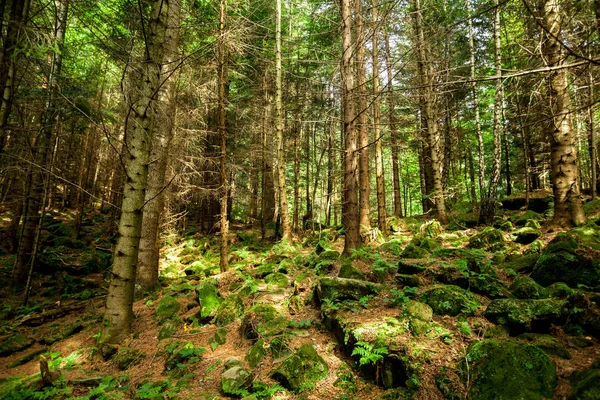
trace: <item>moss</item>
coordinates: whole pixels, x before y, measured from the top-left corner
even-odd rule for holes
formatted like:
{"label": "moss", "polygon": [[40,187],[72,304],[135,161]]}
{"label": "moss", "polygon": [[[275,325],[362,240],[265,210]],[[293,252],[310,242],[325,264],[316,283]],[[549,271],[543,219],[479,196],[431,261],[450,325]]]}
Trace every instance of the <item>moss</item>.
{"label": "moss", "polygon": [[264,279],[266,283],[272,286],[278,287],[281,288],[288,286],[289,282],[288,278],[286,275],[279,272],[273,272],[265,277]]}
{"label": "moss", "polygon": [[430,220],[421,225],[419,229],[419,235],[424,238],[429,238],[434,239],[438,237],[444,230],[444,228],[439,221],[435,220]]}
{"label": "moss", "polygon": [[0,357],[5,357],[10,355],[14,353],[25,349],[31,346],[35,342],[34,339],[22,334],[14,334],[10,336],[0,344]]}
{"label": "moss", "polygon": [[195,290],[201,309],[197,316],[202,322],[215,316],[223,300],[215,285],[209,281],[205,281],[197,286]]}
{"label": "moss", "polygon": [[528,277],[519,276],[514,280],[509,289],[514,296],[521,299],[540,299],[549,297],[548,291],[532,279]]}
{"label": "moss", "polygon": [[416,275],[402,274],[396,274],[395,278],[397,283],[402,286],[419,287],[422,285],[421,279],[417,276]]}
{"label": "moss", "polygon": [[431,321],[433,317],[433,309],[427,304],[412,300],[410,300],[404,304],[403,311],[404,315],[410,318],[414,318],[419,319],[423,321]]}
{"label": "moss", "polygon": [[328,250],[323,252],[319,255],[319,258],[322,260],[336,260],[340,257],[340,253],[334,250]]}
{"label": "moss", "polygon": [[503,232],[498,229],[491,227],[487,227],[479,233],[472,237],[469,241],[469,248],[492,250],[497,250],[501,249],[505,247],[504,240],[504,236]]}
{"label": "moss", "polygon": [[221,390],[227,395],[237,395],[241,394],[241,391],[247,389],[251,386],[253,379],[252,373],[246,369],[241,366],[233,366],[225,371],[221,376],[221,384],[220,382]]}
{"label": "moss", "polygon": [[132,366],[139,364],[145,357],[145,355],[142,351],[138,349],[134,349],[126,347],[121,347],[118,351],[114,358],[116,365],[119,370],[124,371],[128,369]]}
{"label": "moss", "polygon": [[156,316],[160,323],[161,323],[169,319],[179,311],[181,307],[177,300],[171,296],[164,296],[159,303],[156,312]]}
{"label": "moss", "polygon": [[168,354],[165,361],[165,373],[176,376],[183,376],[188,370],[189,365],[192,364],[197,363],[206,349],[202,347],[195,347],[193,343],[188,341],[175,341],[175,342],[168,344],[165,348]]}
{"label": "moss", "polygon": [[572,374],[569,379],[571,383],[572,388],[567,398],[569,400],[596,400],[600,399],[600,385],[597,384],[600,382],[600,366],[597,361],[592,367],[586,370]]}
{"label": "moss", "polygon": [[328,374],[328,368],[327,364],[310,343],[306,343],[299,348],[296,352],[281,363],[274,371],[270,377],[278,381],[286,388],[293,392],[297,393],[309,388],[317,381],[322,379]]}
{"label": "moss", "polygon": [[497,229],[499,229],[505,232],[508,232],[513,230],[513,224],[508,220],[498,220],[493,223],[493,227]]}
{"label": "moss", "polygon": [[512,332],[535,331],[545,331],[550,328],[552,323],[561,323],[566,316],[566,302],[554,299],[525,300],[517,299],[498,299],[492,301],[488,306],[484,314],[485,317],[492,322],[507,326]]}
{"label": "moss", "polygon": [[536,212],[531,210],[527,210],[522,213],[515,216],[512,219],[513,224],[518,227],[522,227],[526,225],[529,220],[532,220],[539,221],[543,219],[542,215]]}
{"label": "moss", "polygon": [[319,283],[316,288],[317,298],[321,301],[328,299],[331,301],[336,302],[346,300],[358,300],[363,297],[369,295],[374,295],[378,293],[380,289],[380,285],[355,279],[333,278],[324,278],[319,279]]}
{"label": "moss", "polygon": [[571,296],[575,294],[575,291],[569,287],[569,286],[562,282],[556,282],[546,288],[548,293],[549,297],[558,298],[566,298]]}
{"label": "moss", "polygon": [[451,285],[445,285],[430,289],[421,294],[420,301],[429,305],[433,310],[436,315],[446,315],[455,316],[459,314],[472,314],[478,308],[482,306],[472,294],[457,286]]}
{"label": "moss", "polygon": [[600,212],[600,199],[595,199],[597,200],[586,202],[583,206],[583,210],[586,215],[591,215],[597,213],[595,212]]}
{"label": "moss", "polygon": [[467,354],[467,362],[461,364],[464,380],[469,373],[470,385],[468,396],[471,400],[506,399],[516,399],[535,400],[545,398],[551,398],[557,383],[556,369],[553,363],[545,353],[534,345],[524,344],[509,340],[499,340],[491,339],[474,343],[469,348]]}
{"label": "moss", "polygon": [[549,335],[542,334],[528,333],[523,333],[525,334],[519,335],[518,339],[525,340],[530,342],[538,347],[548,354],[553,355],[560,357],[564,359],[571,359],[571,355],[565,347],[560,344],[559,340]]}
{"label": "moss", "polygon": [[522,228],[516,230],[511,233],[511,238],[515,243],[524,244],[529,244],[533,242],[541,235],[541,231],[536,228],[526,226]]}
{"label": "moss", "polygon": [[531,253],[533,254],[520,255],[516,255],[512,257],[507,261],[500,265],[500,268],[508,270],[511,269],[515,272],[520,273],[527,273],[532,271],[539,257],[539,254]]}
{"label": "moss", "polygon": [[248,309],[243,316],[241,328],[243,336],[248,339],[256,339],[265,333],[265,324],[277,318],[280,314],[274,306],[266,304],[256,304]]}
{"label": "moss", "polygon": [[173,321],[167,320],[162,326],[158,334],[158,339],[159,341],[164,339],[169,338],[176,332],[177,332],[177,326]]}
{"label": "moss", "polygon": [[364,274],[357,269],[357,268],[353,266],[352,262],[349,260],[345,260],[342,264],[340,271],[338,274],[338,278],[354,279],[365,280]]}
{"label": "moss", "polygon": [[241,316],[244,310],[244,305],[240,297],[236,294],[230,294],[220,305],[216,315],[215,322],[218,326],[224,326],[234,322],[237,318]]}
{"label": "moss", "polygon": [[259,339],[250,349],[246,355],[245,359],[249,364],[251,368],[255,368],[263,360],[266,355],[266,350],[265,348],[266,344],[263,339]]}

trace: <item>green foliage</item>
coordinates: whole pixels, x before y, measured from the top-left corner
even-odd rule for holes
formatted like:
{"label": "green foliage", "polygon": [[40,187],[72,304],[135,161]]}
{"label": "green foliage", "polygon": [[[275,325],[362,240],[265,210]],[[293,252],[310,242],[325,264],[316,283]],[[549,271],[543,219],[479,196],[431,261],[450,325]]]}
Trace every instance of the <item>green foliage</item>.
{"label": "green foliage", "polygon": [[417,295],[417,288],[415,287],[406,286],[401,290],[391,288],[389,291],[392,295],[392,299],[384,299],[384,302],[391,302],[392,305],[397,306],[401,306],[405,303],[412,299],[414,299]]}
{"label": "green foliage", "polygon": [[388,348],[383,341],[377,341],[373,343],[362,341],[358,341],[355,346],[352,352],[352,356],[359,356],[359,365],[361,366],[370,364],[375,365],[380,362],[383,361],[384,355],[387,355],[389,351]]}

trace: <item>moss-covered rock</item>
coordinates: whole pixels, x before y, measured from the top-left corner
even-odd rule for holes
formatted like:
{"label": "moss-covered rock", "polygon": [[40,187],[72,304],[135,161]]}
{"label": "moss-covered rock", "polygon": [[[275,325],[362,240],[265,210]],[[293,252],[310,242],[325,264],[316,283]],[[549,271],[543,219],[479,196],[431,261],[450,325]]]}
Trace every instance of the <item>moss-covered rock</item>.
{"label": "moss-covered rock", "polygon": [[510,340],[499,340],[491,339],[474,343],[469,348],[467,354],[468,363],[462,362],[463,379],[468,374],[470,384],[468,398],[472,400],[507,399],[519,399],[534,400],[552,397],[557,383],[557,378],[555,365],[545,353],[534,345],[524,344]]}
{"label": "moss-covered rock", "polygon": [[352,264],[352,261],[346,259],[342,264],[342,265],[338,274],[338,278],[365,280],[365,275]]}
{"label": "moss-covered rock", "polygon": [[235,321],[239,317],[243,314],[244,309],[244,305],[242,300],[239,295],[235,294],[230,294],[220,305],[215,318],[215,323],[219,326],[224,326],[229,324]]}
{"label": "moss-covered rock", "polygon": [[549,297],[548,291],[532,279],[528,277],[520,276],[514,280],[509,289],[514,296],[520,299],[541,299]]}
{"label": "moss-covered rock", "polygon": [[327,364],[310,343],[306,343],[299,348],[294,354],[286,359],[276,368],[272,374],[272,378],[278,381],[286,388],[293,392],[297,393],[314,385],[316,381],[323,379],[328,374],[328,368]]}
{"label": "moss-covered rock", "polygon": [[556,282],[563,282],[572,287],[582,284],[592,288],[600,288],[600,230],[591,228],[577,228],[565,233],[559,233],[549,244],[541,254],[534,267],[531,277],[542,285],[546,286]]}
{"label": "moss-covered rock", "polygon": [[518,336],[518,339],[525,340],[530,342],[538,347],[550,355],[554,355],[560,357],[564,359],[571,359],[571,355],[567,349],[559,342],[559,340],[549,335],[543,334],[529,333],[525,333]]}
{"label": "moss-covered rock", "polygon": [[176,323],[170,320],[167,320],[161,327],[158,334],[158,341],[168,338],[170,338],[177,330],[178,329]]}
{"label": "moss-covered rock", "polygon": [[575,294],[575,291],[569,287],[569,286],[562,282],[556,282],[546,288],[549,297],[558,298],[566,298],[571,296]]}
{"label": "moss-covered rock", "polygon": [[511,269],[517,273],[531,273],[539,257],[540,254],[532,253],[530,254],[523,254],[525,255],[518,254],[510,257],[510,258],[500,265],[500,268],[508,270]]}
{"label": "moss-covered rock", "polygon": [[413,263],[408,263],[401,260],[398,264],[398,268],[397,272],[400,274],[417,274],[423,272],[427,270],[427,266]]}
{"label": "moss-covered rock", "polygon": [[493,227],[497,229],[499,229],[505,232],[508,232],[513,230],[513,224],[508,220],[502,220],[498,219],[493,223]]}
{"label": "moss-covered rock", "polygon": [[21,334],[14,334],[5,339],[0,344],[0,357],[6,357],[17,352],[25,349],[31,346],[35,341],[35,340],[25,335]]}
{"label": "moss-covered rock", "polygon": [[282,334],[289,321],[283,316],[281,312],[271,305],[263,304],[256,304],[247,310],[243,316],[241,328],[243,336],[248,339],[254,340],[260,338],[267,338],[273,336]]}
{"label": "moss-covered rock", "polygon": [[266,355],[266,342],[262,339],[258,339],[250,349],[247,354],[245,358],[251,368],[255,368],[263,360]]}
{"label": "moss-covered rock", "polygon": [[428,322],[432,320],[433,316],[433,311],[432,307],[427,304],[412,300],[410,300],[404,304],[403,312],[407,317],[411,318],[415,318],[424,321]]}
{"label": "moss-covered rock", "polygon": [[288,278],[285,274],[278,272],[274,272],[272,273],[267,275],[264,279],[266,283],[272,286],[278,287],[281,288],[288,286],[289,282]]}
{"label": "moss-covered rock", "polygon": [[573,373],[569,378],[572,388],[567,398],[569,400],[600,400],[600,360],[598,360],[593,363],[591,367],[583,371]]}
{"label": "moss-covered rock", "polygon": [[416,275],[402,274],[396,274],[396,282],[400,285],[402,286],[419,287],[422,285],[421,279]]}
{"label": "moss-covered rock", "polygon": [[420,235],[416,235],[406,247],[403,251],[400,256],[403,258],[411,258],[416,259],[425,257],[433,252],[441,246],[440,242],[434,239],[427,237],[421,237]]}
{"label": "moss-covered rock", "polygon": [[319,259],[322,260],[336,260],[340,257],[340,253],[334,250],[325,250],[327,251],[323,251],[319,256]]}
{"label": "moss-covered rock", "polygon": [[195,290],[196,292],[198,302],[201,308],[199,312],[196,316],[202,321],[207,321],[215,316],[223,300],[216,286],[211,281],[205,281],[197,286]]}
{"label": "moss-covered rock", "polygon": [[482,306],[472,294],[457,286],[451,285],[444,285],[429,289],[420,295],[420,301],[429,305],[433,310],[436,315],[446,315],[455,316],[459,314],[472,314],[478,308]]}
{"label": "moss-covered rock", "polygon": [[181,307],[178,301],[173,297],[168,295],[163,297],[159,303],[155,314],[160,324],[169,319],[179,311]]}
{"label": "moss-covered rock", "polygon": [[521,244],[529,244],[533,242],[541,235],[541,231],[536,228],[526,226],[522,228],[516,230],[511,233],[511,238],[513,242]]}
{"label": "moss-covered rock", "polygon": [[238,395],[242,394],[242,391],[249,388],[251,385],[253,380],[253,376],[251,372],[241,366],[233,366],[225,371],[221,376],[220,386],[224,394],[229,395]]}
{"label": "moss-covered rock", "polygon": [[503,232],[498,229],[491,227],[487,227],[477,234],[472,237],[469,241],[469,248],[492,250],[490,251],[500,250],[505,247],[505,243],[504,236]]}
{"label": "moss-covered rock", "polygon": [[496,299],[489,304],[484,314],[485,318],[495,323],[507,326],[511,331],[511,333],[518,333],[526,331],[532,331],[545,332],[550,328],[551,324],[561,324],[566,316],[566,302],[561,300],[553,299],[526,300],[516,299]]}
{"label": "moss-covered rock", "polygon": [[45,333],[44,337],[39,339],[40,344],[45,345],[50,345],[67,338],[83,330],[84,326],[80,321],[76,321],[70,324],[59,323],[55,323],[49,326],[50,330]]}
{"label": "moss-covered rock", "polygon": [[365,296],[377,294],[381,287],[380,285],[355,279],[335,278],[327,278],[325,277],[320,279],[316,289],[316,293],[318,301],[321,302],[326,299],[335,302],[346,300],[358,300]]}
{"label": "moss-covered rock", "polygon": [[202,347],[196,347],[192,342],[186,341],[176,341],[165,346],[168,355],[166,357],[164,369],[165,373],[176,376],[181,376],[186,373],[190,364],[197,363],[206,349]]}
{"label": "moss-covered rock", "polygon": [[543,219],[543,217],[541,214],[531,210],[527,210],[523,212],[512,217],[512,221],[515,226],[520,227],[524,227],[527,223],[528,221],[532,220],[539,221]]}
{"label": "moss-covered rock", "polygon": [[444,228],[439,221],[435,220],[431,220],[426,222],[419,227],[419,235],[423,238],[429,238],[434,239],[444,232]]}

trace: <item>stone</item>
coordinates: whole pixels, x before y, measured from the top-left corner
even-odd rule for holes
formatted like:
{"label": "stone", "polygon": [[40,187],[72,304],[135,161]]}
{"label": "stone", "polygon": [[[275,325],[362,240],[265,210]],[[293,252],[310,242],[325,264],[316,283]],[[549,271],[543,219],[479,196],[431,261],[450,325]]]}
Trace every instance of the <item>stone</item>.
{"label": "stone", "polygon": [[282,386],[295,393],[301,392],[304,389],[310,388],[315,382],[324,378],[328,372],[328,365],[316,351],[311,343],[304,343],[296,352],[281,363],[273,372],[271,377],[281,383]]}
{"label": "stone", "polygon": [[485,318],[494,323],[507,326],[511,331],[511,333],[518,333],[528,331],[547,332],[552,324],[561,324],[565,319],[567,314],[565,301],[553,299],[530,299],[526,300],[518,299],[496,299],[489,304],[484,314]]}
{"label": "stone", "polygon": [[471,248],[482,249],[493,251],[500,250],[505,247],[505,243],[504,236],[503,232],[498,229],[491,227],[487,227],[477,234],[470,238],[468,246]]}
{"label": "stone", "polygon": [[571,355],[567,349],[560,343],[558,339],[549,335],[543,334],[529,333],[525,333],[518,336],[518,339],[525,340],[535,345],[550,355],[554,355],[564,359],[572,359]]}
{"label": "stone", "polygon": [[220,305],[215,318],[215,323],[219,326],[224,326],[229,324],[235,321],[239,317],[243,314],[244,309],[244,305],[240,297],[236,294],[230,294]]}
{"label": "stone", "polygon": [[173,297],[167,295],[162,298],[157,307],[156,312],[156,316],[160,322],[158,323],[162,323],[169,319],[179,311],[181,307],[177,300]]}
{"label": "stone", "polygon": [[517,273],[531,273],[539,257],[539,254],[533,253],[528,254],[518,254],[512,257],[501,265],[500,266],[501,268],[506,270],[511,269]]}
{"label": "stone", "polygon": [[342,263],[342,265],[338,274],[338,278],[365,280],[365,275],[359,270],[354,266],[350,260],[347,260]]}
{"label": "stone", "polygon": [[555,282],[546,288],[549,297],[555,298],[559,298],[561,299],[569,297],[575,294],[575,291],[569,287],[569,286],[562,282]]}
{"label": "stone", "polygon": [[316,289],[317,298],[321,302],[325,299],[335,302],[346,300],[358,300],[364,296],[375,295],[379,292],[381,286],[376,284],[355,279],[335,278],[330,278],[324,277],[320,279]]}
{"label": "stone", "polygon": [[336,260],[340,257],[340,253],[334,250],[325,250],[327,251],[323,251],[319,256],[320,259],[323,260]]}
{"label": "stone", "polygon": [[513,224],[518,227],[522,227],[526,226],[527,222],[531,220],[539,221],[543,219],[542,215],[541,214],[531,210],[528,210],[524,212],[513,217],[512,220]]}
{"label": "stone", "polygon": [[569,378],[571,385],[571,390],[566,400],[577,400],[581,399],[588,400],[600,400],[600,360],[598,360],[593,363],[591,367],[583,371],[573,373]]}
{"label": "stone", "polygon": [[443,286],[434,287],[424,292],[420,296],[420,301],[429,305],[433,310],[434,314],[439,315],[446,315],[455,316],[461,314],[472,314],[478,308],[482,306],[472,294],[457,286],[451,285],[441,285]]}
{"label": "stone", "polygon": [[25,335],[21,334],[14,334],[3,340],[0,344],[0,357],[6,357],[23,350],[31,346],[35,341],[35,340]]}
{"label": "stone", "polygon": [[265,342],[263,339],[259,339],[250,349],[247,354],[245,358],[251,368],[256,368],[264,358],[266,355]]}
{"label": "stone", "polygon": [[161,327],[158,334],[158,341],[168,338],[170,338],[177,330],[178,329],[176,323],[170,320],[167,320]]}
{"label": "stone", "polygon": [[236,357],[232,356],[228,356],[224,361],[224,370],[227,370],[234,367],[235,366],[243,366],[243,362]]}
{"label": "stone", "polygon": [[514,296],[520,299],[541,299],[549,297],[548,290],[540,285],[532,279],[528,277],[520,276],[513,281],[514,282],[510,285],[509,289]]}
{"label": "stone", "polygon": [[233,366],[225,371],[221,376],[221,390],[227,395],[237,395],[241,394],[241,391],[247,389],[251,386],[253,380],[253,376],[251,372],[241,366]]}
{"label": "stone", "polygon": [[244,314],[241,326],[241,331],[243,336],[248,339],[255,340],[264,335],[267,334],[268,323],[280,317],[280,314],[274,306],[266,304],[256,304],[248,309]]}
{"label": "stone", "polygon": [[398,284],[402,286],[419,287],[422,285],[421,279],[416,275],[402,274],[396,274],[396,282],[398,282]]}
{"label": "stone", "polygon": [[405,274],[410,275],[417,274],[423,272],[427,270],[427,266],[411,263],[407,263],[401,260],[398,264],[398,271],[396,271],[400,274]]}
{"label": "stone", "polygon": [[552,398],[558,380],[554,363],[543,351],[536,346],[529,344],[524,344],[510,340],[503,340],[490,339],[472,343],[467,352],[468,363],[461,363],[463,381],[466,381],[467,373],[470,384],[468,398],[472,400],[507,399],[535,399]]}
{"label": "stone", "polygon": [[511,238],[513,242],[526,245],[533,242],[541,235],[541,231],[535,228],[527,226],[516,230],[511,233]]}
{"label": "stone", "polygon": [[145,357],[145,354],[138,349],[125,347],[121,347],[114,358],[117,367],[120,371],[124,371],[128,369],[132,366],[139,364]]}
{"label": "stone", "polygon": [[264,281],[268,284],[277,287],[282,288],[288,286],[289,282],[288,278],[285,274],[278,272],[273,272],[264,277]]}
{"label": "stone", "polygon": [[433,315],[433,310],[428,304],[422,303],[414,300],[410,300],[405,303],[403,308],[403,312],[407,317],[411,318],[415,318],[427,322],[432,321]]}
{"label": "stone", "polygon": [[205,322],[215,316],[223,300],[215,285],[211,282],[207,281],[198,285],[195,290],[197,295],[198,302],[200,305],[201,309],[197,316],[201,322]]}

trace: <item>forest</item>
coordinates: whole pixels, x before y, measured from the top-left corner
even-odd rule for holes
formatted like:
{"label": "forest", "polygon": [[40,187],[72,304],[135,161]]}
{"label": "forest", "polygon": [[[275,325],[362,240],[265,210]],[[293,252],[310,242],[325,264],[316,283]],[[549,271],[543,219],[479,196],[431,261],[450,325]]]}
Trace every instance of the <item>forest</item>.
{"label": "forest", "polygon": [[600,399],[600,191],[598,143],[600,60],[600,0],[98,0],[0,0],[0,383],[0,399],[463,399]]}

